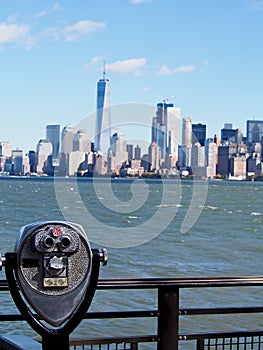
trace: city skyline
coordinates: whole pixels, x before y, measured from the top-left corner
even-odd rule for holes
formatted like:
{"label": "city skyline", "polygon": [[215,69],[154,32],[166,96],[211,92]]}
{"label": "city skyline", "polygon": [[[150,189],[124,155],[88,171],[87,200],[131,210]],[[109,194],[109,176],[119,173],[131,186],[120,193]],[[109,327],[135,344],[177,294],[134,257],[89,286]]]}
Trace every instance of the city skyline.
{"label": "city skyline", "polygon": [[[60,133],[60,125],[46,125],[46,138],[39,140],[35,151],[31,150],[27,154],[23,154],[23,150],[11,150],[11,143],[0,141],[0,171],[4,174],[14,175],[57,176],[125,176],[192,176],[200,178],[232,178],[242,180],[263,177],[263,120],[247,120],[247,138],[243,136],[241,129],[233,129],[232,123],[225,123],[221,131],[220,139],[216,134],[213,138],[206,136],[206,124],[194,124],[189,116],[181,118],[180,113],[180,108],[176,108],[170,103],[164,101],[156,106],[156,116],[152,118],[152,128],[151,137],[147,152],[142,151],[140,146],[128,143],[124,135],[119,132],[108,133],[112,125],[107,126],[106,135],[111,135],[108,147],[102,152],[100,148],[96,149],[95,144],[84,129],[80,129],[69,126],[65,126]],[[101,125],[100,117],[104,114],[96,113],[96,121]],[[100,127],[100,136],[104,134],[104,130]],[[102,89],[98,84],[98,96]]]}
{"label": "city skyline", "polygon": [[95,112],[96,108],[95,93],[95,84],[101,73],[105,56],[107,76],[112,83],[112,106],[122,103],[145,103],[149,105],[167,99],[176,106],[180,106],[183,116],[191,116],[192,120],[209,125],[208,134],[212,135],[218,132],[225,122],[232,122],[235,128],[245,129],[246,119],[262,119],[262,107],[261,102],[263,73],[262,68],[263,49],[259,39],[263,31],[263,6],[260,0],[241,0],[236,2],[225,0],[216,3],[206,0],[199,2],[192,0],[186,2],[165,0],[95,0],[91,2],[78,1],[73,3],[67,0],[38,2],[13,0],[0,5],[1,13],[0,17],[1,101],[0,110],[1,120],[0,139],[5,140],[9,135],[13,148],[33,149],[40,138],[36,130],[43,130],[46,124],[75,125],[82,119]]}
{"label": "city skyline", "polygon": [[[8,138],[0,139],[0,143],[9,143],[11,146],[11,150],[22,150],[26,155],[30,151],[36,151],[38,144],[41,140],[48,140],[52,143],[53,149],[52,155],[55,159],[57,156],[59,151],[64,151],[60,147],[65,147],[63,143],[63,133],[68,129],[72,129],[76,134],[80,131],[87,132],[88,136],[91,137],[90,141],[94,143],[95,151],[101,151],[100,149],[96,149],[95,144],[95,138],[93,139],[87,130],[76,127],[70,124],[66,125],[54,124],[44,124],[44,130],[43,135],[39,137],[37,142],[35,146],[29,149],[14,147]],[[248,124],[257,124],[257,122],[263,123],[263,120],[263,119],[249,119],[245,121],[246,129],[245,131],[238,128],[234,128],[232,122],[224,122],[221,128],[218,133],[211,135],[206,135],[206,139],[210,138],[214,138],[216,135],[220,139],[222,132],[226,127],[235,131],[238,130],[241,132],[240,136],[247,138],[250,143],[253,138],[253,142],[260,142],[261,138],[255,141],[253,137],[256,133],[260,134],[263,138],[263,124],[261,125],[259,131],[252,130],[252,127]],[[167,138],[166,142],[171,142],[171,138],[174,142],[176,139],[177,144],[180,144],[180,139],[184,145],[182,138],[184,124],[183,123],[184,119],[190,119],[192,125],[194,125],[198,133],[198,125],[206,128],[208,126],[201,121],[196,122],[189,116],[180,116],[180,107],[176,107],[171,104],[167,102],[168,110],[170,106],[172,117],[180,118],[180,127],[178,135],[174,134],[172,138],[168,131],[162,131]],[[163,101],[156,104],[157,106],[157,116],[158,114],[158,108],[162,105],[167,104]],[[153,134],[149,132],[149,145],[154,138]],[[153,117],[151,122],[149,119],[149,129],[150,131],[150,124],[153,129],[153,125],[151,125],[156,117]],[[56,134],[57,129],[61,134],[59,140],[57,139]],[[114,131],[121,134],[125,137],[127,136],[119,130]],[[159,145],[163,150],[168,146],[163,144],[163,146]],[[159,132],[162,130],[159,125]],[[54,142],[56,142],[56,146],[54,148]],[[102,134],[106,134],[102,130]],[[53,142],[53,137],[56,139]],[[73,141],[73,134],[72,136],[72,143]],[[201,141],[202,147],[204,145]],[[108,149],[110,145],[108,142]],[[134,147],[138,145],[133,144]],[[106,129],[112,129],[107,127]],[[224,142],[224,139],[220,140]],[[192,133],[195,135],[195,132]],[[96,136],[96,133],[93,134]]]}

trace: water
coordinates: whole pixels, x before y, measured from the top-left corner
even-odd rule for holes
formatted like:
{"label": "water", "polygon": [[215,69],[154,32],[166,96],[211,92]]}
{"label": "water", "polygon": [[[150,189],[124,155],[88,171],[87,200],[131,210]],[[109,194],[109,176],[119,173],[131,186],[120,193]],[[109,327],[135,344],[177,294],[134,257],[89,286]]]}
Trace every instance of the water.
{"label": "water", "polygon": [[[255,182],[232,182],[216,181],[206,182],[172,181],[168,182],[156,181],[140,182],[132,189],[132,181],[124,180],[114,180],[109,191],[104,186],[103,181],[98,180],[95,190],[91,180],[59,179],[55,183],[50,179],[35,178],[37,179],[1,179],[0,184],[0,240],[1,252],[13,251],[20,227],[32,222],[47,220],[64,220],[64,215],[76,222],[82,223],[88,213],[97,219],[98,226],[91,222],[89,227],[85,227],[93,247],[100,247],[101,240],[108,249],[109,262],[107,267],[101,267],[101,278],[182,277],[227,276],[249,276],[262,275],[263,233],[263,183]],[[181,307],[235,306],[262,306],[262,287],[251,288],[226,288],[194,290],[184,290],[182,294]],[[98,291],[90,309],[98,311],[154,309],[156,305],[156,293],[151,291],[113,291],[109,292]],[[136,320],[125,321],[99,321],[85,322],[74,332],[74,336],[126,335],[156,333],[156,323],[152,320]],[[258,314],[247,316],[210,316],[208,320],[196,317],[182,319],[181,332],[208,330],[208,324],[210,330],[255,329],[262,329],[263,323]],[[29,335],[35,334],[24,322],[14,324],[0,325],[0,332],[22,332]],[[2,293],[1,313],[17,311],[7,293]],[[181,229],[190,206],[197,220],[187,233]],[[199,197],[191,204],[195,189],[199,189]],[[162,232],[158,232],[158,227],[163,225],[165,220],[167,224]],[[163,191],[168,191],[169,196],[163,201]],[[205,194],[205,202],[203,206],[198,202]],[[124,244],[125,248],[117,248],[118,243]],[[157,221],[151,221],[153,215],[157,215]],[[62,194],[67,194],[66,200],[60,198]],[[0,274],[1,279],[5,278],[3,270]],[[59,204],[54,190],[58,192]],[[158,217],[159,209],[163,217]],[[174,218],[170,220],[172,213]]]}

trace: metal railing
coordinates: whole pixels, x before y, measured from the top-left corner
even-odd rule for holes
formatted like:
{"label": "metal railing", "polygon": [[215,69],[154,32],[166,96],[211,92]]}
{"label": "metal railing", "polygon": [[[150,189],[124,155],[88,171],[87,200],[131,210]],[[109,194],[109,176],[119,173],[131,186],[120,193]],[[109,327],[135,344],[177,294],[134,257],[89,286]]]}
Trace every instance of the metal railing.
{"label": "metal railing", "polygon": [[[191,306],[188,308],[181,307],[181,302],[180,297],[182,290],[189,289],[196,291],[205,288],[259,287],[263,287],[263,276],[256,277],[230,277],[204,278],[132,279],[122,279],[118,280],[114,279],[100,280],[97,287],[98,293],[102,290],[104,291],[139,290],[156,290],[156,307],[150,310],[140,310],[93,312],[87,312],[85,319],[90,320],[95,319],[99,320],[106,319],[124,319],[153,318],[156,322],[156,333],[136,336],[132,336],[128,334],[124,337],[109,337],[103,336],[99,338],[71,339],[70,344],[72,349],[87,349],[94,350],[98,349],[133,350],[139,349],[176,350],[182,344],[191,344],[190,348],[195,348],[198,350],[222,350],[226,349],[233,350],[263,350],[263,322],[261,329],[246,330],[240,331],[239,329],[229,332],[223,331],[217,332],[205,331],[189,333],[180,333],[180,319],[193,316],[226,315],[254,314],[263,313],[263,294],[262,297],[262,304],[257,306],[223,307],[196,308]],[[22,321],[21,315],[10,315],[0,315],[0,321]],[[0,281],[0,291],[5,291],[9,289],[6,281]]]}

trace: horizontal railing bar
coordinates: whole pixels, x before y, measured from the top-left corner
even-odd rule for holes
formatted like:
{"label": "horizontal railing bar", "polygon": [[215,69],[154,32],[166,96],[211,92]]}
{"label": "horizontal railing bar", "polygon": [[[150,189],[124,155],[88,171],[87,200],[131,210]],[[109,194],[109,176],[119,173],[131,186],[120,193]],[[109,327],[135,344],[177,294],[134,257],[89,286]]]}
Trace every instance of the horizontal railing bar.
{"label": "horizontal railing bar", "polygon": [[228,307],[224,308],[201,308],[181,309],[179,311],[179,315],[199,315],[218,314],[232,314],[253,313],[259,313],[263,312],[263,307]]}
{"label": "horizontal railing bar", "polygon": [[[256,313],[263,313],[263,307],[234,307],[230,308],[226,307],[227,308],[202,308],[180,309],[179,312],[180,316],[208,315],[229,314]],[[87,312],[83,319],[102,319],[125,318],[135,318],[158,317],[159,315],[158,310],[137,310],[133,311],[123,311],[101,312]],[[0,321],[22,321],[25,319],[19,314],[2,314],[0,317]],[[36,313],[34,317],[38,317]]]}
{"label": "horizontal railing bar", "polygon": [[[159,311],[155,310],[146,311],[124,311],[102,312],[88,312],[84,317],[84,319],[104,319],[123,318],[137,318],[158,317],[158,312]],[[0,322],[7,321],[24,321],[23,315],[19,314],[1,314],[0,317]],[[39,316],[36,314],[33,316],[40,320]]]}
{"label": "horizontal railing bar", "polygon": [[24,321],[24,319],[22,315],[20,314],[1,314],[0,317],[0,322],[7,321]]}
{"label": "horizontal railing bar", "polygon": [[100,319],[119,318],[137,318],[154,317],[158,317],[158,311],[156,310],[152,310],[148,311],[123,311],[103,312],[87,312],[84,318],[87,319]]}
{"label": "horizontal railing bar", "polygon": [[156,289],[166,287],[190,288],[211,287],[217,287],[250,286],[263,286],[263,276],[249,276],[247,277],[226,277],[204,278],[175,278],[141,279],[110,279],[100,280],[98,283],[97,289]]}
{"label": "horizontal railing bar", "polygon": [[[221,277],[199,278],[156,278],[134,279],[102,279],[98,281],[97,289],[107,290],[110,289],[156,289],[166,287],[193,288],[208,287],[212,287],[255,286],[263,286],[263,276],[241,276],[239,277]],[[7,280],[0,280],[0,291],[9,291]]]}
{"label": "horizontal railing bar", "polygon": [[229,338],[248,337],[263,336],[263,330],[259,331],[242,331],[222,332],[203,333],[185,334],[180,334],[179,336],[179,340],[187,340],[206,339],[212,339]]}
{"label": "horizontal railing bar", "polygon": [[159,338],[155,335],[148,335],[146,336],[139,336],[119,337],[98,338],[70,338],[70,346],[87,345],[96,345],[101,344],[99,345],[112,344],[120,344],[125,342],[126,343],[133,343],[152,342],[156,342]]}

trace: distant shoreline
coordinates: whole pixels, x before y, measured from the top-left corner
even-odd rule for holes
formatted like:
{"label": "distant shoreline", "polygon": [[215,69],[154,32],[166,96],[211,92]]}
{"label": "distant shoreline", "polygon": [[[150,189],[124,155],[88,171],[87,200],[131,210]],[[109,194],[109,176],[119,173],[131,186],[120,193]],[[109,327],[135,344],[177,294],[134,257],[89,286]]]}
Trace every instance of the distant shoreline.
{"label": "distant shoreline", "polygon": [[160,178],[152,177],[154,178],[148,177],[76,177],[78,176],[70,177],[48,176],[23,176],[3,175],[5,176],[0,176],[0,180],[8,180],[13,181],[11,180],[28,181],[53,181],[51,182],[60,181],[75,181],[88,182],[99,181],[103,182],[106,181],[110,181],[115,183],[122,182],[134,182],[135,180],[144,182],[148,182],[152,183],[154,182],[159,183],[164,181],[167,182],[181,182],[187,181],[191,182],[195,181],[206,182],[228,182],[232,183],[257,182],[262,182],[263,178],[261,177],[258,179],[246,179],[242,180],[238,179],[210,179],[192,178],[158,177]]}

